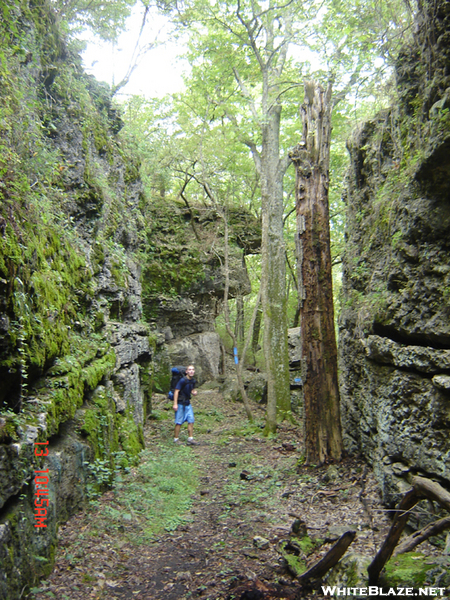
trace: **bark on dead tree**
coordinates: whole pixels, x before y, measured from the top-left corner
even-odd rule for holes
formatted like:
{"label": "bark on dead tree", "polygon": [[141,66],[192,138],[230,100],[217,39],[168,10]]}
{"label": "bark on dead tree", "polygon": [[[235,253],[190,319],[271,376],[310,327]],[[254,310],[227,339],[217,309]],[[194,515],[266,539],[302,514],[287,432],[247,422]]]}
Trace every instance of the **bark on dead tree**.
{"label": "bark on dead tree", "polygon": [[314,82],[305,82],[305,99],[301,109],[303,125],[303,140],[291,151],[290,156],[296,167],[297,253],[298,265],[297,274],[303,347],[303,351],[307,366],[307,371],[303,389],[304,395],[306,459],[308,463],[322,464],[330,459],[341,460],[342,448],[337,367],[337,353],[334,323],[330,242],[328,194],[329,184],[329,164],[331,131],[332,91],[330,83],[326,91]]}

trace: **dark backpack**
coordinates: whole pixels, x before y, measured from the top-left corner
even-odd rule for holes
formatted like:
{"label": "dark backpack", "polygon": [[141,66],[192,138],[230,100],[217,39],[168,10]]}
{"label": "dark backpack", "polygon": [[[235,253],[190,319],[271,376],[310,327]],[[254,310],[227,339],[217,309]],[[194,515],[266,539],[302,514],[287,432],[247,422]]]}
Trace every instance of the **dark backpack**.
{"label": "dark backpack", "polygon": [[170,390],[168,394],[168,398],[173,401],[174,395],[174,391],[177,384],[180,380],[182,378],[186,375],[186,367],[180,366],[175,366],[171,370],[172,375],[170,385]]}

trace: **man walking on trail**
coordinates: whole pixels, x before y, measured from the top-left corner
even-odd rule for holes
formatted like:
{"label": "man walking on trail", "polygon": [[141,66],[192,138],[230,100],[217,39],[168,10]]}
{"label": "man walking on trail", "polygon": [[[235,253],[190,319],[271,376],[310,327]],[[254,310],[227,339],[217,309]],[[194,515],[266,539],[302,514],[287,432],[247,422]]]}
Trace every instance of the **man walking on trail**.
{"label": "man walking on trail", "polygon": [[174,444],[180,444],[179,435],[181,427],[184,422],[188,422],[188,439],[187,443],[190,445],[199,445],[194,439],[193,435],[194,415],[191,403],[191,395],[197,395],[197,390],[194,389],[196,382],[194,378],[195,370],[194,365],[189,365],[186,370],[186,375],[177,382],[174,392],[174,401],[173,408],[175,412],[175,421]]}

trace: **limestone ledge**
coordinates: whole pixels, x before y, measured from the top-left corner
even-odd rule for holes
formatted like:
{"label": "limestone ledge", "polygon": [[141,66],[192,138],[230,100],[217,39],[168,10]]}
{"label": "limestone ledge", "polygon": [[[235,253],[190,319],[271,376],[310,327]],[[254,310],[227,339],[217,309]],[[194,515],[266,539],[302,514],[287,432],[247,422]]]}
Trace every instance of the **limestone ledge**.
{"label": "limestone ledge", "polygon": [[[446,371],[450,371],[450,350],[444,349],[437,349],[430,347],[407,345],[397,343],[391,339],[374,335],[369,335],[365,340],[361,340],[364,347],[367,358],[381,364],[391,365],[398,368],[416,371],[420,373],[433,374],[438,374]],[[445,387],[444,382],[441,387]]]}

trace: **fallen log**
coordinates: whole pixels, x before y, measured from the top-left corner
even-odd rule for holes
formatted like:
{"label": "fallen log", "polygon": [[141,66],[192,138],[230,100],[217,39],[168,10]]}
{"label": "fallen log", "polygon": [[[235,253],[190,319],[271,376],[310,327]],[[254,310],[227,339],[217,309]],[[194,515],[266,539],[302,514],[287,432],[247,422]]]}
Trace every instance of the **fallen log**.
{"label": "fallen log", "polygon": [[411,475],[407,480],[413,487],[404,496],[399,505],[390,530],[383,544],[372,562],[368,567],[369,581],[369,585],[376,585],[382,569],[392,555],[409,518],[411,509],[421,500],[425,498],[436,501],[444,508],[450,511],[450,493],[437,482],[419,476]]}
{"label": "fallen log", "polygon": [[345,553],[347,549],[353,541],[356,535],[356,531],[348,531],[343,534],[332,548],[327,553],[324,557],[299,577],[299,581],[303,583],[313,578],[319,578],[326,574],[329,570],[335,566],[340,559]]}
{"label": "fallen log", "polygon": [[422,498],[425,497],[431,500],[434,500],[440,504],[445,509],[450,512],[450,493],[438,483],[429,479],[417,476],[409,476],[408,481]]}
{"label": "fallen log", "polygon": [[397,556],[397,555],[412,551],[417,546],[431,537],[437,535],[450,528],[450,517],[446,517],[428,525],[419,531],[415,532],[404,540],[400,544],[395,551],[394,555]]}
{"label": "fallen log", "polygon": [[406,493],[399,504],[390,530],[383,544],[368,568],[369,580],[369,585],[376,585],[378,581],[379,575],[384,566],[391,556],[397,544],[409,518],[411,509],[416,505],[420,498],[414,488]]}

